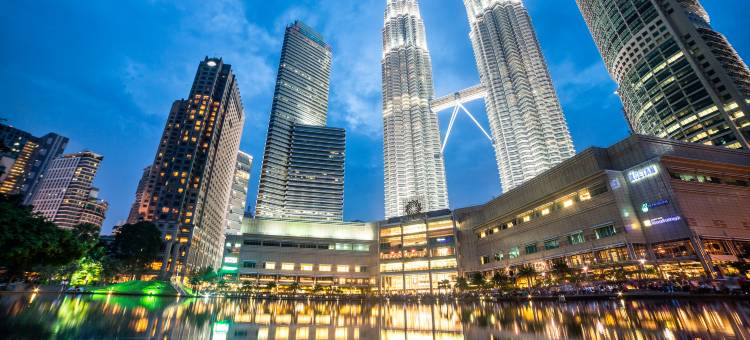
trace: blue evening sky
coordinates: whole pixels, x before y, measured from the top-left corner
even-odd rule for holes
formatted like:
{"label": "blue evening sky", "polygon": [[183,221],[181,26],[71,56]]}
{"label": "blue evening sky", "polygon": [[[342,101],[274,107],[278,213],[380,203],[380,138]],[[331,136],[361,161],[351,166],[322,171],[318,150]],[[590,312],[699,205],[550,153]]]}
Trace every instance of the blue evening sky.
{"label": "blue evening sky", "polygon": [[[105,155],[95,183],[111,206],[102,232],[107,233],[114,224],[126,218],[142,168],[151,163],[172,100],[187,96],[198,62],[205,56],[221,56],[236,69],[247,117],[241,147],[255,157],[248,204],[254,208],[260,167],[284,26],[298,18],[322,32],[334,51],[329,116],[329,125],[348,129],[346,177],[345,212],[346,220],[374,220],[383,218],[382,134],[380,84],[381,32],[385,0],[246,0],[189,0],[93,1],[43,0],[7,2],[0,14],[0,118],[7,118],[10,124],[38,135],[53,131],[71,138],[67,153],[88,149]],[[574,0],[526,0],[578,151],[594,145],[606,147],[629,134],[618,98],[613,94],[616,87],[607,74]],[[468,34],[469,29],[462,0],[421,0],[421,5],[432,55],[436,94],[440,96],[479,82]],[[485,202],[501,193],[492,147],[465,116],[459,116],[445,154],[451,208],[457,208]],[[750,14],[747,0],[703,0],[716,28],[725,34],[746,61],[750,56],[750,32],[745,23]],[[481,100],[467,106],[488,127]],[[444,134],[450,112],[441,112],[439,117]]]}

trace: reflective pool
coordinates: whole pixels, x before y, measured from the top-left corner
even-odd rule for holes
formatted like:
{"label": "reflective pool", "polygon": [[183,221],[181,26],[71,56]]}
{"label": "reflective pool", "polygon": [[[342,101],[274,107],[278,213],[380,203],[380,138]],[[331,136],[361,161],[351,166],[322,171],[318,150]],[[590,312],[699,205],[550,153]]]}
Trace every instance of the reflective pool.
{"label": "reflective pool", "polygon": [[509,339],[513,338],[552,339],[570,338],[593,339],[713,339],[750,338],[750,303],[726,300],[697,301],[675,300],[621,300],[560,303],[554,302],[496,303],[394,303],[384,304],[337,302],[277,301],[232,299],[181,299],[150,297],[94,296],[70,296],[50,294],[1,294],[0,299],[0,338],[88,338],[255,339]]}

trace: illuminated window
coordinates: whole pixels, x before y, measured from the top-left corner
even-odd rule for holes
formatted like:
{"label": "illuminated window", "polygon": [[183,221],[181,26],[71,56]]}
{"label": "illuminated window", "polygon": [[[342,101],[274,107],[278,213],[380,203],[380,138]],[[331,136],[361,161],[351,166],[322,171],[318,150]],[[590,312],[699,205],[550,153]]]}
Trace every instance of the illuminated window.
{"label": "illuminated window", "polygon": [[380,271],[383,272],[390,272],[401,271],[403,267],[401,262],[397,262],[395,263],[389,263],[381,264],[380,267]]}
{"label": "illuminated window", "polygon": [[520,253],[520,252],[518,247],[514,247],[509,250],[508,255],[509,258],[512,259],[519,257]]}
{"label": "illuminated window", "polygon": [[275,262],[265,262],[264,267],[264,269],[269,269],[273,270],[277,267],[276,266]]}
{"label": "illuminated window", "polygon": [[291,271],[295,269],[295,264],[293,263],[282,263],[281,265],[281,269],[284,270]]}
{"label": "illuminated window", "polygon": [[318,267],[319,271],[324,272],[330,272],[332,270],[332,266],[328,264],[320,264]]}
{"label": "illuminated window", "polygon": [[349,271],[350,268],[349,265],[337,265],[337,272],[342,273],[350,272]]}
{"label": "illuminated window", "polygon": [[591,199],[591,195],[588,189],[583,189],[579,191],[579,197],[581,201],[585,201]]}
{"label": "illuminated window", "polygon": [[573,201],[572,199],[568,199],[563,202],[563,207],[567,207],[565,208],[572,206],[574,202]]}
{"label": "illuminated window", "polygon": [[529,215],[527,215],[522,218],[523,222],[529,222],[531,220],[531,216]]}
{"label": "illuminated window", "polygon": [[426,231],[426,225],[424,224],[415,224],[411,225],[408,225],[403,227],[403,233],[406,234],[410,234],[424,232]]}
{"label": "illuminated window", "polygon": [[550,213],[550,209],[549,208],[545,208],[541,211],[541,215],[544,216],[549,214]]}
{"label": "illuminated window", "polygon": [[585,238],[583,233],[584,232],[580,231],[575,233],[568,236],[568,240],[571,245],[573,245],[580,244],[585,242]]}
{"label": "illuminated window", "polygon": [[312,271],[313,269],[313,264],[301,264],[301,266],[300,266],[302,271]]}
{"label": "illuminated window", "polygon": [[170,234],[166,234],[165,236],[165,240],[167,241],[172,240],[172,235]]}
{"label": "illuminated window", "polygon": [[412,262],[408,262],[404,263],[404,270],[407,271],[422,270],[426,270],[429,268],[428,265],[428,261],[416,261]]}

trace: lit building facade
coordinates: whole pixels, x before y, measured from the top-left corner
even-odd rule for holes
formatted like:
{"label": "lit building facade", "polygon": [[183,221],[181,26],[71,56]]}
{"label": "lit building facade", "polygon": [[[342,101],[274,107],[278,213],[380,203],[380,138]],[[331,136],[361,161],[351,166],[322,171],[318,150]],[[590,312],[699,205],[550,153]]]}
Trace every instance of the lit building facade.
{"label": "lit building facade", "polygon": [[227,209],[227,213],[225,234],[241,235],[242,230],[242,222],[246,209],[248,188],[252,166],[253,157],[245,152],[238,151],[235,167],[234,177],[231,186],[230,197]]}
{"label": "lit building facade", "polygon": [[458,276],[456,229],[450,209],[428,213],[392,218],[378,223],[379,237],[379,272],[380,292],[386,294],[418,294],[447,292],[452,289]]}
{"label": "lit building facade", "polygon": [[339,222],[258,218],[244,220],[242,235],[227,235],[222,271],[227,274],[235,274],[241,282],[249,282],[259,287],[267,286],[271,282],[281,286],[289,286],[296,282],[302,290],[311,291],[316,285],[321,289],[341,289],[351,292],[361,292],[376,289],[377,265],[377,242],[376,227],[373,223]]}
{"label": "lit building facade", "polygon": [[16,195],[21,195],[22,202],[29,206],[44,174],[52,160],[62,155],[69,139],[52,132],[38,138],[29,133],[0,123],[0,142],[4,148],[0,148],[0,155],[4,160],[5,171],[0,184],[0,193]]}
{"label": "lit building facade", "polygon": [[464,0],[471,29],[470,34],[481,82],[486,91],[485,102],[493,138],[497,164],[503,191],[507,192],[575,154],[571,137],[543,55],[527,10],[520,0]]}
{"label": "lit building facade", "polygon": [[281,55],[264,154],[256,206],[256,217],[321,220],[341,220],[343,215],[343,193],[344,131],[340,129],[326,127],[332,50],[320,34],[300,21],[296,21],[286,29]]}
{"label": "lit building facade", "polygon": [[383,38],[382,77],[384,140],[384,172],[385,216],[389,218],[413,213],[448,209],[448,198],[437,116],[429,107],[434,95],[431,61],[426,39],[424,24],[421,17],[417,0],[387,0],[384,18]]}
{"label": "lit building facade", "polygon": [[287,181],[286,208],[288,216],[298,219],[335,221],[343,221],[345,157],[345,149],[346,137],[344,129],[303,125],[294,125],[292,129],[292,140],[290,152]]}
{"label": "lit building facade", "polygon": [[[103,157],[90,151],[64,155],[53,160],[47,169],[31,202],[33,206],[33,212],[38,214],[62,228],[70,228],[82,223],[91,223],[101,227],[107,208],[106,202],[97,200],[98,190],[92,186],[96,174]],[[91,216],[94,210],[99,217],[95,219]]]}
{"label": "lit building facade", "polygon": [[576,0],[597,45],[611,76],[619,86],[618,93],[624,105],[625,113],[633,131],[637,133],[704,144],[748,149],[750,136],[750,71],[726,38],[710,25],[708,14],[697,0],[636,0],[632,1]]}
{"label": "lit building facade", "polygon": [[149,165],[143,169],[142,175],[137,187],[136,190],[134,203],[132,205],[127,219],[127,223],[134,224],[142,220],[146,220],[148,215],[149,203],[151,199],[151,194],[153,191],[153,187],[155,179],[151,173],[153,166]]}
{"label": "lit building facade", "polygon": [[483,272],[489,276],[496,271],[516,272],[521,266],[533,266],[539,274],[552,272],[554,263],[562,262],[587,274],[599,274],[611,277],[622,275],[635,278],[648,268],[668,277],[678,275],[696,276],[716,273],[726,264],[750,255],[750,213],[746,207],[750,205],[750,156],[749,152],[634,135],[608,148],[590,148],[487,204],[453,211],[459,231],[461,269],[463,273]]}
{"label": "lit building facade", "polygon": [[178,100],[173,103],[151,168],[143,172],[148,178],[143,185],[142,196],[147,198],[146,207],[140,206],[142,220],[154,222],[161,230],[164,243],[163,253],[151,267],[163,277],[175,275],[183,277],[190,272],[211,266],[215,268],[221,264],[226,224],[227,208],[245,116],[237,81],[230,65],[224,63],[222,59],[206,57],[199,65],[188,99]]}

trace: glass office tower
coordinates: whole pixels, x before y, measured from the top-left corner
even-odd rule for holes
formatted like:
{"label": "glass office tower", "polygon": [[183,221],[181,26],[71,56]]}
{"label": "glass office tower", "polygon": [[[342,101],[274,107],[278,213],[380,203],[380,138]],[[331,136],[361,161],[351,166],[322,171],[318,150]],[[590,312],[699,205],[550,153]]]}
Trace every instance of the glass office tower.
{"label": "glass office tower", "polygon": [[626,116],[634,132],[697,143],[749,149],[750,129],[750,71],[725,37],[711,26],[708,14],[697,0],[636,0],[622,1],[600,0],[576,0],[611,76],[619,86],[618,93],[624,105]]}
{"label": "glass office tower", "polygon": [[286,29],[279,67],[264,155],[256,207],[256,217],[269,218],[320,220],[341,220],[343,216],[343,177],[345,136],[342,129],[326,128],[332,51],[321,35],[300,21],[296,21]]}

